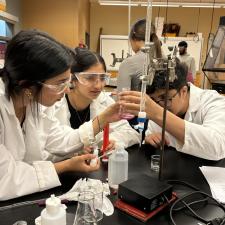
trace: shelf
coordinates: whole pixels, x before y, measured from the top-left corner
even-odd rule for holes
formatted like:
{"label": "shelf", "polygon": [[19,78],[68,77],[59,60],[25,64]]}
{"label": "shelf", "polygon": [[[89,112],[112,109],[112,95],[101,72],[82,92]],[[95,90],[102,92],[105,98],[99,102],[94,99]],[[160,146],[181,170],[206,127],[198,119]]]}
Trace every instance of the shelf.
{"label": "shelf", "polygon": [[10,37],[0,36],[0,41],[6,41],[6,42],[11,40],[11,38]]}
{"label": "shelf", "polygon": [[1,19],[7,22],[15,24],[15,23],[19,22],[19,18],[6,12],[2,11],[0,11],[0,19]]}
{"label": "shelf", "polygon": [[18,17],[15,16],[3,11],[0,11],[0,41],[4,41],[8,42],[13,37],[14,33],[14,28],[15,24],[19,21]]}

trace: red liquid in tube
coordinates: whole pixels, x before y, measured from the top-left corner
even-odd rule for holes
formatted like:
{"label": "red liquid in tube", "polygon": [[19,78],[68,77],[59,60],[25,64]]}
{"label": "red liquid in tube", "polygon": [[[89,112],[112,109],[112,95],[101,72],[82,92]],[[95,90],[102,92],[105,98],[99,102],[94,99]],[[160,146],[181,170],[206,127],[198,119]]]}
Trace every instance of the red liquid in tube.
{"label": "red liquid in tube", "polygon": [[[106,149],[109,144],[109,124],[105,126],[103,132],[103,142],[102,149],[102,153],[103,155],[106,151]],[[106,156],[104,157],[103,157],[102,161],[108,162],[106,161],[108,161],[108,157]]]}

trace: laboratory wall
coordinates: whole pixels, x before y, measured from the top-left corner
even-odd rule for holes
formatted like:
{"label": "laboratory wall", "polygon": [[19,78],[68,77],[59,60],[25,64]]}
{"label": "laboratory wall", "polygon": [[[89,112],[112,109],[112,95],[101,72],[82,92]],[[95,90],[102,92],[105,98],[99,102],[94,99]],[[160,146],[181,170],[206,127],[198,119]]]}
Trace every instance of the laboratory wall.
{"label": "laboratory wall", "polygon": [[[85,41],[85,34],[86,32],[90,34],[90,47],[92,50],[96,50],[98,42],[99,30],[101,26],[103,29],[102,34],[119,35],[128,35],[128,7],[124,6],[102,6],[95,2],[89,3],[89,0],[41,0],[37,1],[29,0],[7,0],[7,11],[12,14],[19,17],[20,21],[16,26],[16,32],[20,29],[27,29],[34,28],[46,31],[63,43],[71,47],[77,46],[80,41]],[[169,7],[168,9],[165,8],[153,7],[153,17],[160,16],[165,18],[168,23],[178,23],[181,25],[180,36],[184,36],[188,32],[199,32],[203,33],[204,42],[203,53],[203,59],[204,61],[207,44],[207,40],[211,25],[212,13],[213,8],[201,8],[199,13],[199,8],[173,8]],[[131,7],[131,24],[137,20],[146,16],[146,7]],[[225,16],[225,9],[219,9],[215,8],[212,26],[212,32],[215,32],[218,26],[220,16]]]}
{"label": "laboratory wall", "polygon": [[19,22],[15,24],[14,28],[14,32],[15,34],[19,32],[21,29],[21,0],[6,0],[6,12],[14,16],[18,17],[19,21]]}
{"label": "laboratory wall", "polygon": [[56,0],[41,0],[37,1],[25,0],[21,0],[22,29],[28,29],[33,28],[42,30],[47,32],[66,45],[73,47],[77,46],[80,41],[85,39],[85,32],[90,33],[90,17],[89,19],[90,11],[89,0]]}
{"label": "laboratory wall", "polygon": [[[128,35],[128,7],[122,6],[102,6],[96,3],[91,3],[90,17],[91,49],[96,50],[97,46],[99,31],[100,27],[104,28],[102,34],[119,35]],[[198,22],[199,8],[173,8],[169,7],[166,13],[166,8],[158,7],[153,7],[153,17],[160,16],[165,18],[167,13],[167,22],[172,23],[178,23],[181,25],[180,36],[184,36],[188,32],[196,32]],[[207,40],[211,25],[212,8],[201,8],[199,21],[198,32],[203,33],[204,42],[203,53],[203,60],[205,57],[207,43],[206,39]],[[137,20],[146,16],[146,7],[137,6],[139,7],[131,7],[131,23],[133,23]],[[220,16],[225,16],[225,8],[221,9],[215,9],[212,27],[212,32],[216,32],[218,25]]]}

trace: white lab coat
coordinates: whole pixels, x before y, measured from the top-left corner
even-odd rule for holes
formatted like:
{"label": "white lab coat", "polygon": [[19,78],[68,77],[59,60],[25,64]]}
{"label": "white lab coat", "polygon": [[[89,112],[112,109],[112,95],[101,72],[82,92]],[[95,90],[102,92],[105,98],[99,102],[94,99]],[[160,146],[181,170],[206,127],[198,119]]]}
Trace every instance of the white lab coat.
{"label": "white lab coat", "polygon": [[[174,147],[179,151],[188,154],[207,159],[212,160],[217,160],[225,158],[225,97],[219,94],[213,90],[204,90],[190,84],[190,94],[189,107],[185,115],[185,136],[184,145],[181,145],[176,139],[168,133],[166,133],[170,141],[170,145]],[[146,135],[157,132],[161,132],[161,128],[157,124],[152,121],[149,121],[148,128],[146,132]]]}
{"label": "white lab coat", "polygon": [[22,129],[15,113],[12,100],[8,100],[5,95],[4,86],[0,79],[0,163],[0,200],[5,200],[28,194],[45,190],[60,185],[59,179],[52,161],[56,160],[65,156],[65,155],[72,154],[84,146],[80,137],[85,138],[86,134],[84,134],[88,129],[92,129],[92,122],[84,123],[78,131],[73,129],[68,126],[59,126],[58,120],[54,118],[53,106],[44,110],[39,106],[39,119],[34,115],[36,111],[36,108],[27,107],[25,120]]}
{"label": "white lab coat", "polygon": [[[134,130],[129,124],[126,120],[120,120],[120,121],[112,123],[110,123],[109,139],[114,140],[117,142],[123,143],[123,145],[125,148],[138,143],[140,142],[140,137],[139,133]],[[90,105],[90,119],[94,118],[107,108],[110,105],[114,103],[114,100],[110,97],[108,93],[102,92]],[[70,126],[70,114],[66,98],[65,98],[60,102],[56,104],[55,103],[55,108],[56,112],[55,115],[58,119],[62,125],[66,125]],[[103,134],[101,131],[96,137],[97,141],[101,143],[101,142],[103,138]],[[87,129],[86,132],[87,136],[90,132],[93,132],[93,129]],[[84,142],[87,141],[85,138]],[[80,130],[80,128],[77,129]]]}

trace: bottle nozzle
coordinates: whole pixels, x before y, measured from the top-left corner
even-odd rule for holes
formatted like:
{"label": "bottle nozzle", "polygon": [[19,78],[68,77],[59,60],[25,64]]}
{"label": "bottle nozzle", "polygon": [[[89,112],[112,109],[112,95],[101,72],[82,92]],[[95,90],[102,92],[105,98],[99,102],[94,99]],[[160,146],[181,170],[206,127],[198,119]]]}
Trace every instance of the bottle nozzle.
{"label": "bottle nozzle", "polygon": [[61,204],[61,200],[58,198],[53,194],[46,200],[46,209],[50,214],[54,214],[58,211],[58,207],[59,208]]}

